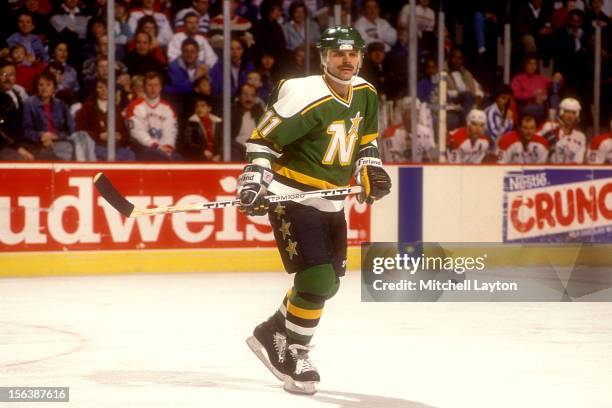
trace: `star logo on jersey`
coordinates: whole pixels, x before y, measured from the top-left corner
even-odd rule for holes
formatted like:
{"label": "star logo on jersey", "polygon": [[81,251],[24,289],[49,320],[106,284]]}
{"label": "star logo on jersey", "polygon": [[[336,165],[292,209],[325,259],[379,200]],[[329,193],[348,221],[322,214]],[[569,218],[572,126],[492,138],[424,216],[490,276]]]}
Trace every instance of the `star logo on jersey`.
{"label": "star logo on jersey", "polygon": [[289,230],[291,223],[292,222],[286,222],[283,218],[281,228],[280,226],[279,230],[283,235],[283,240],[287,239],[286,238],[286,236],[291,236],[291,234]]}
{"label": "star logo on jersey", "polygon": [[285,215],[285,209],[286,207],[281,204],[278,204],[274,210],[274,214],[275,212],[277,215],[277,219],[280,219],[282,215]]}
{"label": "star logo on jersey", "polygon": [[285,249],[287,252],[289,256],[290,260],[292,260],[293,256],[298,254],[297,253],[296,246],[297,246],[297,242],[298,241],[294,242],[290,239],[288,241],[288,245]]}
{"label": "star logo on jersey", "polygon": [[358,131],[359,125],[362,119],[361,115],[360,117],[360,112],[358,111],[354,118],[351,118],[351,127],[349,131],[349,135],[353,133],[355,133],[355,135]]}

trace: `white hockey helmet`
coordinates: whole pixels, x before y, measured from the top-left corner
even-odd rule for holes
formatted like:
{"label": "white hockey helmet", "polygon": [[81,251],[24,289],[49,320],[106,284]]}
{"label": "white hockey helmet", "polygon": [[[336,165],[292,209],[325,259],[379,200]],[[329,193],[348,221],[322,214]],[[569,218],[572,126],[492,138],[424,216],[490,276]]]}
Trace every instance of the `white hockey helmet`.
{"label": "white hockey helmet", "polygon": [[580,116],[581,106],[579,101],[573,98],[565,98],[560,102],[559,107],[559,114],[561,115],[566,111],[571,111],[575,112],[577,116]]}
{"label": "white hockey helmet", "polygon": [[472,109],[468,114],[466,118],[466,122],[469,124],[469,123],[482,124],[486,124],[486,115],[484,111],[477,109]]}

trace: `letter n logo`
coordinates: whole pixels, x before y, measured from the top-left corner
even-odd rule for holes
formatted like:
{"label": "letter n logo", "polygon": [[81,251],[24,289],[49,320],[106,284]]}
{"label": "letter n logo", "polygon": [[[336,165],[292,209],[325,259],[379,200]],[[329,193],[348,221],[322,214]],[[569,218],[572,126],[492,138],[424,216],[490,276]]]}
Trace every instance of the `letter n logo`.
{"label": "letter n logo", "polygon": [[351,164],[351,160],[358,135],[357,134],[360,118],[359,113],[357,113],[356,117],[350,120],[354,123],[353,124],[347,136],[346,127],[344,121],[335,121],[330,124],[327,129],[327,133],[331,138],[322,161],[325,164],[330,165],[334,163],[336,156],[339,156],[340,165],[345,166]]}

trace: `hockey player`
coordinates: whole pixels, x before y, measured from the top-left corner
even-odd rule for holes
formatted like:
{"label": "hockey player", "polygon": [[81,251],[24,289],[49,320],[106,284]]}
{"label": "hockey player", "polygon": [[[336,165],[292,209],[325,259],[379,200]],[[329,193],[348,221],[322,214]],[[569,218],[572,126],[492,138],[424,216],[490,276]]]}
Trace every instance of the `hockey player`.
{"label": "hockey player", "polygon": [[586,149],[586,138],[583,132],[575,128],[579,121],[581,106],[579,102],[573,98],[564,98],[559,105],[559,113],[558,120],[554,121],[549,121],[544,124],[538,133],[548,140],[550,147],[550,161],[553,163],[583,163]]}
{"label": "hockey player", "polygon": [[[382,146],[384,158],[386,162],[408,162],[412,161],[412,139],[410,134],[411,126],[411,111],[410,107],[411,103],[410,98],[404,98],[401,103],[401,109],[402,123],[388,127],[383,134]],[[434,137],[432,128],[425,126],[419,122],[417,125],[417,135],[416,158],[416,162],[430,162],[436,160],[436,155]],[[417,99],[417,106],[421,109],[421,105]]]}
{"label": "hockey player", "polygon": [[268,193],[283,194],[311,190],[348,186],[353,175],[364,190],[358,200],[371,204],[390,192],[391,181],[382,166],[377,145],[378,101],[377,92],[368,82],[357,76],[362,61],[363,39],[353,27],[333,26],[324,31],[318,43],[323,74],[288,80],[280,83],[271,96],[269,105],[247,143],[247,157],[249,162],[239,180],[238,196],[243,211],[248,215],[268,215],[285,269],[295,275],[293,285],[284,298],[278,310],[266,321],[257,326],[247,342],[250,348],[284,385],[286,391],[313,395],[320,377],[309,357],[309,346],[322,313],[325,302],[337,292],[341,276],[345,274],[347,238],[347,228],[343,208],[343,199],[312,199],[271,204],[264,197]]}
{"label": "hockey player", "polygon": [[593,164],[597,164],[612,163],[612,120],[610,123],[610,131],[606,133],[603,133],[595,137],[591,142],[587,156],[588,163]]}
{"label": "hockey player", "polygon": [[482,162],[488,152],[490,144],[489,139],[485,136],[486,115],[482,110],[472,109],[467,116],[466,121],[466,126],[452,131],[449,135],[447,151],[447,158],[449,163],[472,163],[477,164]]}
{"label": "hockey player", "polygon": [[547,140],[536,133],[536,118],[531,115],[525,115],[521,118],[518,130],[505,133],[498,141],[498,163],[527,163],[542,164],[547,162],[549,153],[548,144]]}

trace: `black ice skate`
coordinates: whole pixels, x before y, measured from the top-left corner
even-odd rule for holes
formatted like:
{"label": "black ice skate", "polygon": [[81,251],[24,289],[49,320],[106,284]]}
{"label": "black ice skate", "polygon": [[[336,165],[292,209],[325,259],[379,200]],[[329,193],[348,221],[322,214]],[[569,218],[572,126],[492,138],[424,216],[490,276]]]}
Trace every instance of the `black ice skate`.
{"label": "black ice skate", "polygon": [[246,341],[248,345],[253,352],[264,364],[279,380],[284,381],[289,372],[287,368],[286,359],[286,347],[287,343],[283,328],[279,328],[275,322],[273,316],[266,321],[258,325],[253,332],[253,336],[249,337]]}
{"label": "black ice skate", "polygon": [[320,381],[320,377],[315,367],[310,360],[308,353],[311,348],[298,344],[292,344],[288,346],[287,357],[287,363],[292,369],[290,374],[285,378],[283,388],[287,391],[292,393],[305,394],[311,395],[316,393],[316,386]]}

